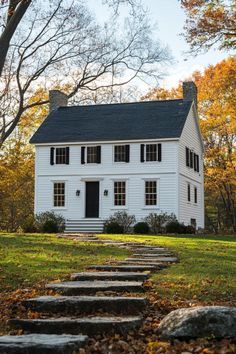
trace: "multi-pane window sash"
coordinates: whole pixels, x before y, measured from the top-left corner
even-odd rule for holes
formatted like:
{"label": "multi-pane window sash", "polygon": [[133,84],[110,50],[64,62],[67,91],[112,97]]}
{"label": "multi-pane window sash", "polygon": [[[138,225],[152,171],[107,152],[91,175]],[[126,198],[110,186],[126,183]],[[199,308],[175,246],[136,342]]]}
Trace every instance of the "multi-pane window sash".
{"label": "multi-pane window sash", "polygon": [[66,148],[56,148],[56,164],[66,164]]}
{"label": "multi-pane window sash", "polygon": [[145,184],[145,204],[148,206],[153,205],[157,205],[157,181],[146,181]]}
{"label": "multi-pane window sash", "polygon": [[124,181],[118,181],[114,182],[114,205],[117,206],[125,206],[126,204],[126,182]]}
{"label": "multi-pane window sash", "polygon": [[55,183],[54,184],[54,207],[64,207],[65,205],[65,183],[63,182],[57,182]]}
{"label": "multi-pane window sash", "polygon": [[87,147],[87,163],[97,163],[97,146],[90,146],[92,147]]}
{"label": "multi-pane window sash", "polygon": [[126,145],[117,145],[116,147],[115,145],[114,152],[114,161],[117,162],[126,162]]}
{"label": "multi-pane window sash", "polygon": [[146,144],[146,161],[157,161],[157,144]]}

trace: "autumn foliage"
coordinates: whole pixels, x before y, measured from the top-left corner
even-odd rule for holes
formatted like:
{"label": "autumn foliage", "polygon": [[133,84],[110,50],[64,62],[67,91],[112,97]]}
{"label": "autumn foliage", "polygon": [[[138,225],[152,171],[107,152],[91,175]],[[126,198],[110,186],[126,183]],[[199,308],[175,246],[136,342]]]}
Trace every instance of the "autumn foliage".
{"label": "autumn foliage", "polygon": [[[231,57],[213,66],[209,66],[203,73],[199,72],[193,73],[192,78],[195,82],[198,88],[198,95],[200,123],[205,145],[205,180],[206,210],[206,219],[207,225],[212,231],[223,230],[230,230],[236,232],[236,132],[236,101],[235,97],[236,79],[236,57]],[[180,82],[178,88],[167,90],[157,88],[150,91],[143,99],[163,99],[178,98],[182,97],[182,86]]]}
{"label": "autumn foliage", "polygon": [[190,46],[193,51],[199,51],[203,49],[207,50],[214,45],[218,45],[220,49],[228,50],[236,48],[236,7],[235,0],[212,0],[208,1],[204,0],[181,0],[181,6],[185,9],[187,17],[185,25],[185,37]]}

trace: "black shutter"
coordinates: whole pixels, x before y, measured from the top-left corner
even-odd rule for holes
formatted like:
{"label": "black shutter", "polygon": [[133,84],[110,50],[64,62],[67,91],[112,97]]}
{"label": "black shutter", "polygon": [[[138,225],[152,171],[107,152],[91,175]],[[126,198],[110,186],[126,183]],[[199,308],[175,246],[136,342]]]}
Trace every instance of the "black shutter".
{"label": "black shutter", "polygon": [[126,160],[126,163],[129,163],[130,161],[130,145],[125,145],[125,150],[126,158],[125,162]]}
{"label": "black shutter", "polygon": [[69,160],[70,148],[68,147],[66,147],[66,164],[69,165]]}
{"label": "black shutter", "polygon": [[190,166],[189,159],[189,149],[190,148],[186,147],[186,166],[190,167],[188,166]]}
{"label": "black shutter", "polygon": [[190,151],[190,168],[193,168],[193,153],[194,152]]}
{"label": "black shutter", "polygon": [[196,171],[199,172],[199,155],[196,155]]}
{"label": "black shutter", "polygon": [[101,162],[101,146],[97,146],[97,163],[100,164]]}
{"label": "black shutter", "polygon": [[85,164],[85,147],[81,147],[81,164]]}
{"label": "black shutter", "polygon": [[194,160],[193,158],[194,166],[194,171],[197,171],[197,156],[194,152]]}
{"label": "black shutter", "polygon": [[52,147],[50,149],[50,164],[53,165],[54,165],[54,153],[55,149],[56,148]]}
{"label": "black shutter", "polygon": [[140,161],[143,162],[144,162],[144,149],[145,145],[143,144],[141,144],[140,149]]}
{"label": "black shutter", "polygon": [[158,145],[158,160],[159,162],[162,161],[162,145],[160,142]]}

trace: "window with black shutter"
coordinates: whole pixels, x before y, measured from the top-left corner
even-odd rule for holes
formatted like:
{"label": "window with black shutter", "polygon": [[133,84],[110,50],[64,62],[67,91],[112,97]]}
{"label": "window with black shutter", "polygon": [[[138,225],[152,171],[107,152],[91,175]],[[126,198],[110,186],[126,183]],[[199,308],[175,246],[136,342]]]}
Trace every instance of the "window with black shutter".
{"label": "window with black shutter", "polygon": [[193,151],[190,150],[190,168],[193,168]]}
{"label": "window with black shutter", "polygon": [[162,161],[162,144],[160,143],[156,144],[141,144],[140,158],[141,162],[147,161],[146,162],[158,161],[158,162]]}
{"label": "window with black shutter", "polygon": [[144,162],[144,150],[145,146],[146,145],[142,144],[140,146],[140,161],[143,162]]}
{"label": "window with black shutter", "polygon": [[196,171],[199,172],[199,155],[196,156],[196,160],[197,166],[196,167]]}
{"label": "window with black shutter", "polygon": [[114,162],[129,162],[129,145],[116,145],[114,148]]}
{"label": "window with black shutter", "polygon": [[51,165],[58,164],[69,164],[69,147],[59,147],[55,148],[53,146],[50,150],[50,163]]}
{"label": "window with black shutter", "polygon": [[189,161],[190,155],[189,157],[190,154],[189,153],[190,151],[188,147],[186,147],[186,166],[189,167],[190,165],[190,159]]}
{"label": "window with black shutter", "polygon": [[160,142],[158,145],[158,161],[161,162],[162,160],[162,145]]}
{"label": "window with black shutter", "polygon": [[[86,149],[87,160],[86,161],[88,163],[95,163],[100,164],[101,162],[101,146],[88,146]],[[84,147],[83,154],[81,150],[81,160],[83,156],[83,162],[80,163],[85,163],[85,148]]]}
{"label": "window with black shutter", "polygon": [[97,159],[96,163],[100,164],[101,162],[101,146],[97,146]]}
{"label": "window with black shutter", "polygon": [[189,203],[191,200],[191,187],[189,183],[187,185],[187,199]]}
{"label": "window with black shutter", "polygon": [[197,154],[194,153],[194,171],[197,171]]}
{"label": "window with black shutter", "polygon": [[197,188],[196,186],[194,189],[194,202],[196,205],[198,201]]}

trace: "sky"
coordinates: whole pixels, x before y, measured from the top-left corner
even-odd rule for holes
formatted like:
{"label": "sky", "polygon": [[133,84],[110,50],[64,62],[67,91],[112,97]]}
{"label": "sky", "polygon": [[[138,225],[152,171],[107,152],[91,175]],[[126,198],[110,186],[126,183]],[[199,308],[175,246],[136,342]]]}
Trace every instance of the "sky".
{"label": "sky", "polygon": [[[189,50],[189,47],[184,38],[179,35],[183,32],[183,28],[185,21],[185,14],[180,5],[180,0],[143,0],[144,5],[149,9],[150,14],[150,18],[157,26],[157,30],[153,33],[162,43],[168,45],[170,49],[175,61],[173,65],[167,68],[167,76],[159,83],[163,87],[169,88],[177,85],[180,80],[188,79],[193,71],[198,70],[202,71],[206,67],[211,64],[213,65],[227,57],[230,53],[221,52],[216,49],[212,49],[206,53],[194,57],[186,54]],[[100,0],[88,0],[88,4],[95,14],[99,21],[104,21],[106,14]]]}

